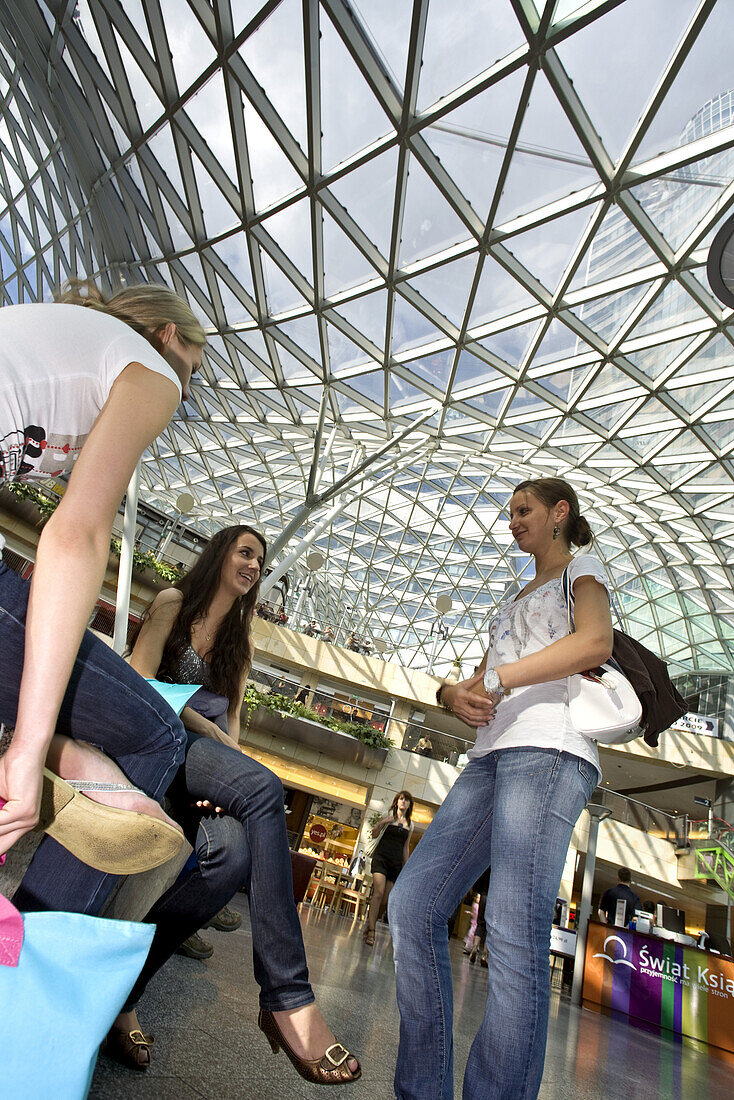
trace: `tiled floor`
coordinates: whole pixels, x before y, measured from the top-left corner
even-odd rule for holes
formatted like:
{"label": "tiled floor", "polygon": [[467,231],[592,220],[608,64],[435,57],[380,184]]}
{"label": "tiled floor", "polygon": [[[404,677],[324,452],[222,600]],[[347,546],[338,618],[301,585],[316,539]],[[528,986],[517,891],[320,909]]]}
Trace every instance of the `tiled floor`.
{"label": "tiled floor", "polygon": [[[252,971],[248,917],[236,933],[205,932],[215,945],[215,956],[203,963],[176,956],[153,982],[139,1011],[143,1029],[156,1034],[152,1065],[144,1074],[126,1069],[100,1056],[90,1096],[94,1100],[251,1100],[297,1100],[301,1097],[362,1100],[390,1100],[398,1032],[389,931],[381,926],[373,951],[363,948],[359,928],[346,919],[312,912],[306,906],[302,918],[310,971],[322,1009],[339,1037],[361,1057],[364,1077],[355,1085],[325,1090],[301,1081],[282,1053],[275,1058],[256,1026],[257,990]],[[599,1100],[617,1097],[632,1100],[727,1100],[734,1096],[734,1068],[704,1048],[662,1038],[622,1021],[570,1006],[565,998],[552,996],[548,1049],[540,1100]],[[469,1048],[483,1011],[488,971],[470,965],[454,940],[456,1098],[461,1096],[461,1079]],[[232,904],[246,913],[246,900],[240,894]]]}

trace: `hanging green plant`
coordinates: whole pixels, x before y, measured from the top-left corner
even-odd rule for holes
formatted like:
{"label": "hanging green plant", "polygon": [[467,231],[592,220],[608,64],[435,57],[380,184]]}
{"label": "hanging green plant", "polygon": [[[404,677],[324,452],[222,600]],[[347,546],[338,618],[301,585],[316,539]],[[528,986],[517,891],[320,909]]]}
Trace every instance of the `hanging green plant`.
{"label": "hanging green plant", "polygon": [[[28,501],[35,505],[44,520],[48,519],[58,507],[59,501],[45,494],[34,486],[21,482],[11,482],[3,487],[19,499]],[[158,561],[151,550],[144,552],[133,548],[133,565],[135,569],[141,572],[149,569],[162,579],[170,583],[174,583],[182,576],[182,572],[174,566]],[[121,541],[113,536],[110,545],[111,552],[119,557],[121,550]]]}
{"label": "hanging green plant", "polygon": [[383,731],[376,729],[367,723],[345,722],[329,716],[325,716],[313,710],[304,704],[295,702],[287,696],[277,692],[262,693],[252,685],[248,683],[242,700],[248,709],[248,726],[249,716],[258,706],[274,712],[291,715],[315,722],[332,730],[349,735],[366,745],[376,748],[389,748],[393,746],[393,742]]}

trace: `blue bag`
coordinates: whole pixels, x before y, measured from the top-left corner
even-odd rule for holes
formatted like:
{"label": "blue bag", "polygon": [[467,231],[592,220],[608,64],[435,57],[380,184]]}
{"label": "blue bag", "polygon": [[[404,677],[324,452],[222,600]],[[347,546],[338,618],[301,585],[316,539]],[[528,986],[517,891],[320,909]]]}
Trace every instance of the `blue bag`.
{"label": "blue bag", "polygon": [[21,914],[6,897],[0,895],[0,1095],[11,1100],[38,1100],[48,1094],[56,1100],[83,1100],[88,1094],[100,1044],[105,1037],[138,976],[147,957],[156,926],[62,912],[36,912]]}

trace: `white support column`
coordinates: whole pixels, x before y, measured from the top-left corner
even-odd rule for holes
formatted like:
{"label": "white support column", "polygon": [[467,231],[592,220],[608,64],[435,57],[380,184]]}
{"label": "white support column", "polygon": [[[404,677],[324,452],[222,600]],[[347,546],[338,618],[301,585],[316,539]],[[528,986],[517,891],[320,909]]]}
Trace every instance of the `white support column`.
{"label": "white support column", "polygon": [[274,567],[272,572],[263,580],[260,590],[260,598],[264,600],[274,585],[288,570],[291,566],[330,524],[349,502],[349,498],[341,498],[295,547]]}
{"label": "white support column", "polygon": [[591,903],[595,871],[596,855],[599,825],[601,821],[611,816],[612,810],[597,804],[589,803],[586,808],[589,813],[590,818],[581,901],[576,917],[576,942],[571,1002],[580,1006],[582,1002],[582,994],[588,926],[588,922],[591,914]]}
{"label": "white support column", "polygon": [[122,655],[126,644],[133,559],[133,551],[136,527],[138,498],[140,479],[141,463],[139,462],[133,473],[126,491],[125,506],[118,577],[113,643],[114,651]]}

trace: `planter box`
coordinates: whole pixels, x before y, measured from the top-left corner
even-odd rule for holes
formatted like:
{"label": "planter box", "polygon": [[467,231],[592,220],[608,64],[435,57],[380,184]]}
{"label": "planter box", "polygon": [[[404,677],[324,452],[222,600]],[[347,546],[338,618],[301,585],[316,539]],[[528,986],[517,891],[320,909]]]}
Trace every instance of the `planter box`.
{"label": "planter box", "polygon": [[299,717],[274,711],[264,707],[258,707],[251,713],[250,722],[253,728],[294,741],[348,762],[360,765],[366,768],[381,769],[387,759],[388,749],[369,746],[348,734],[333,730],[319,723]]}

